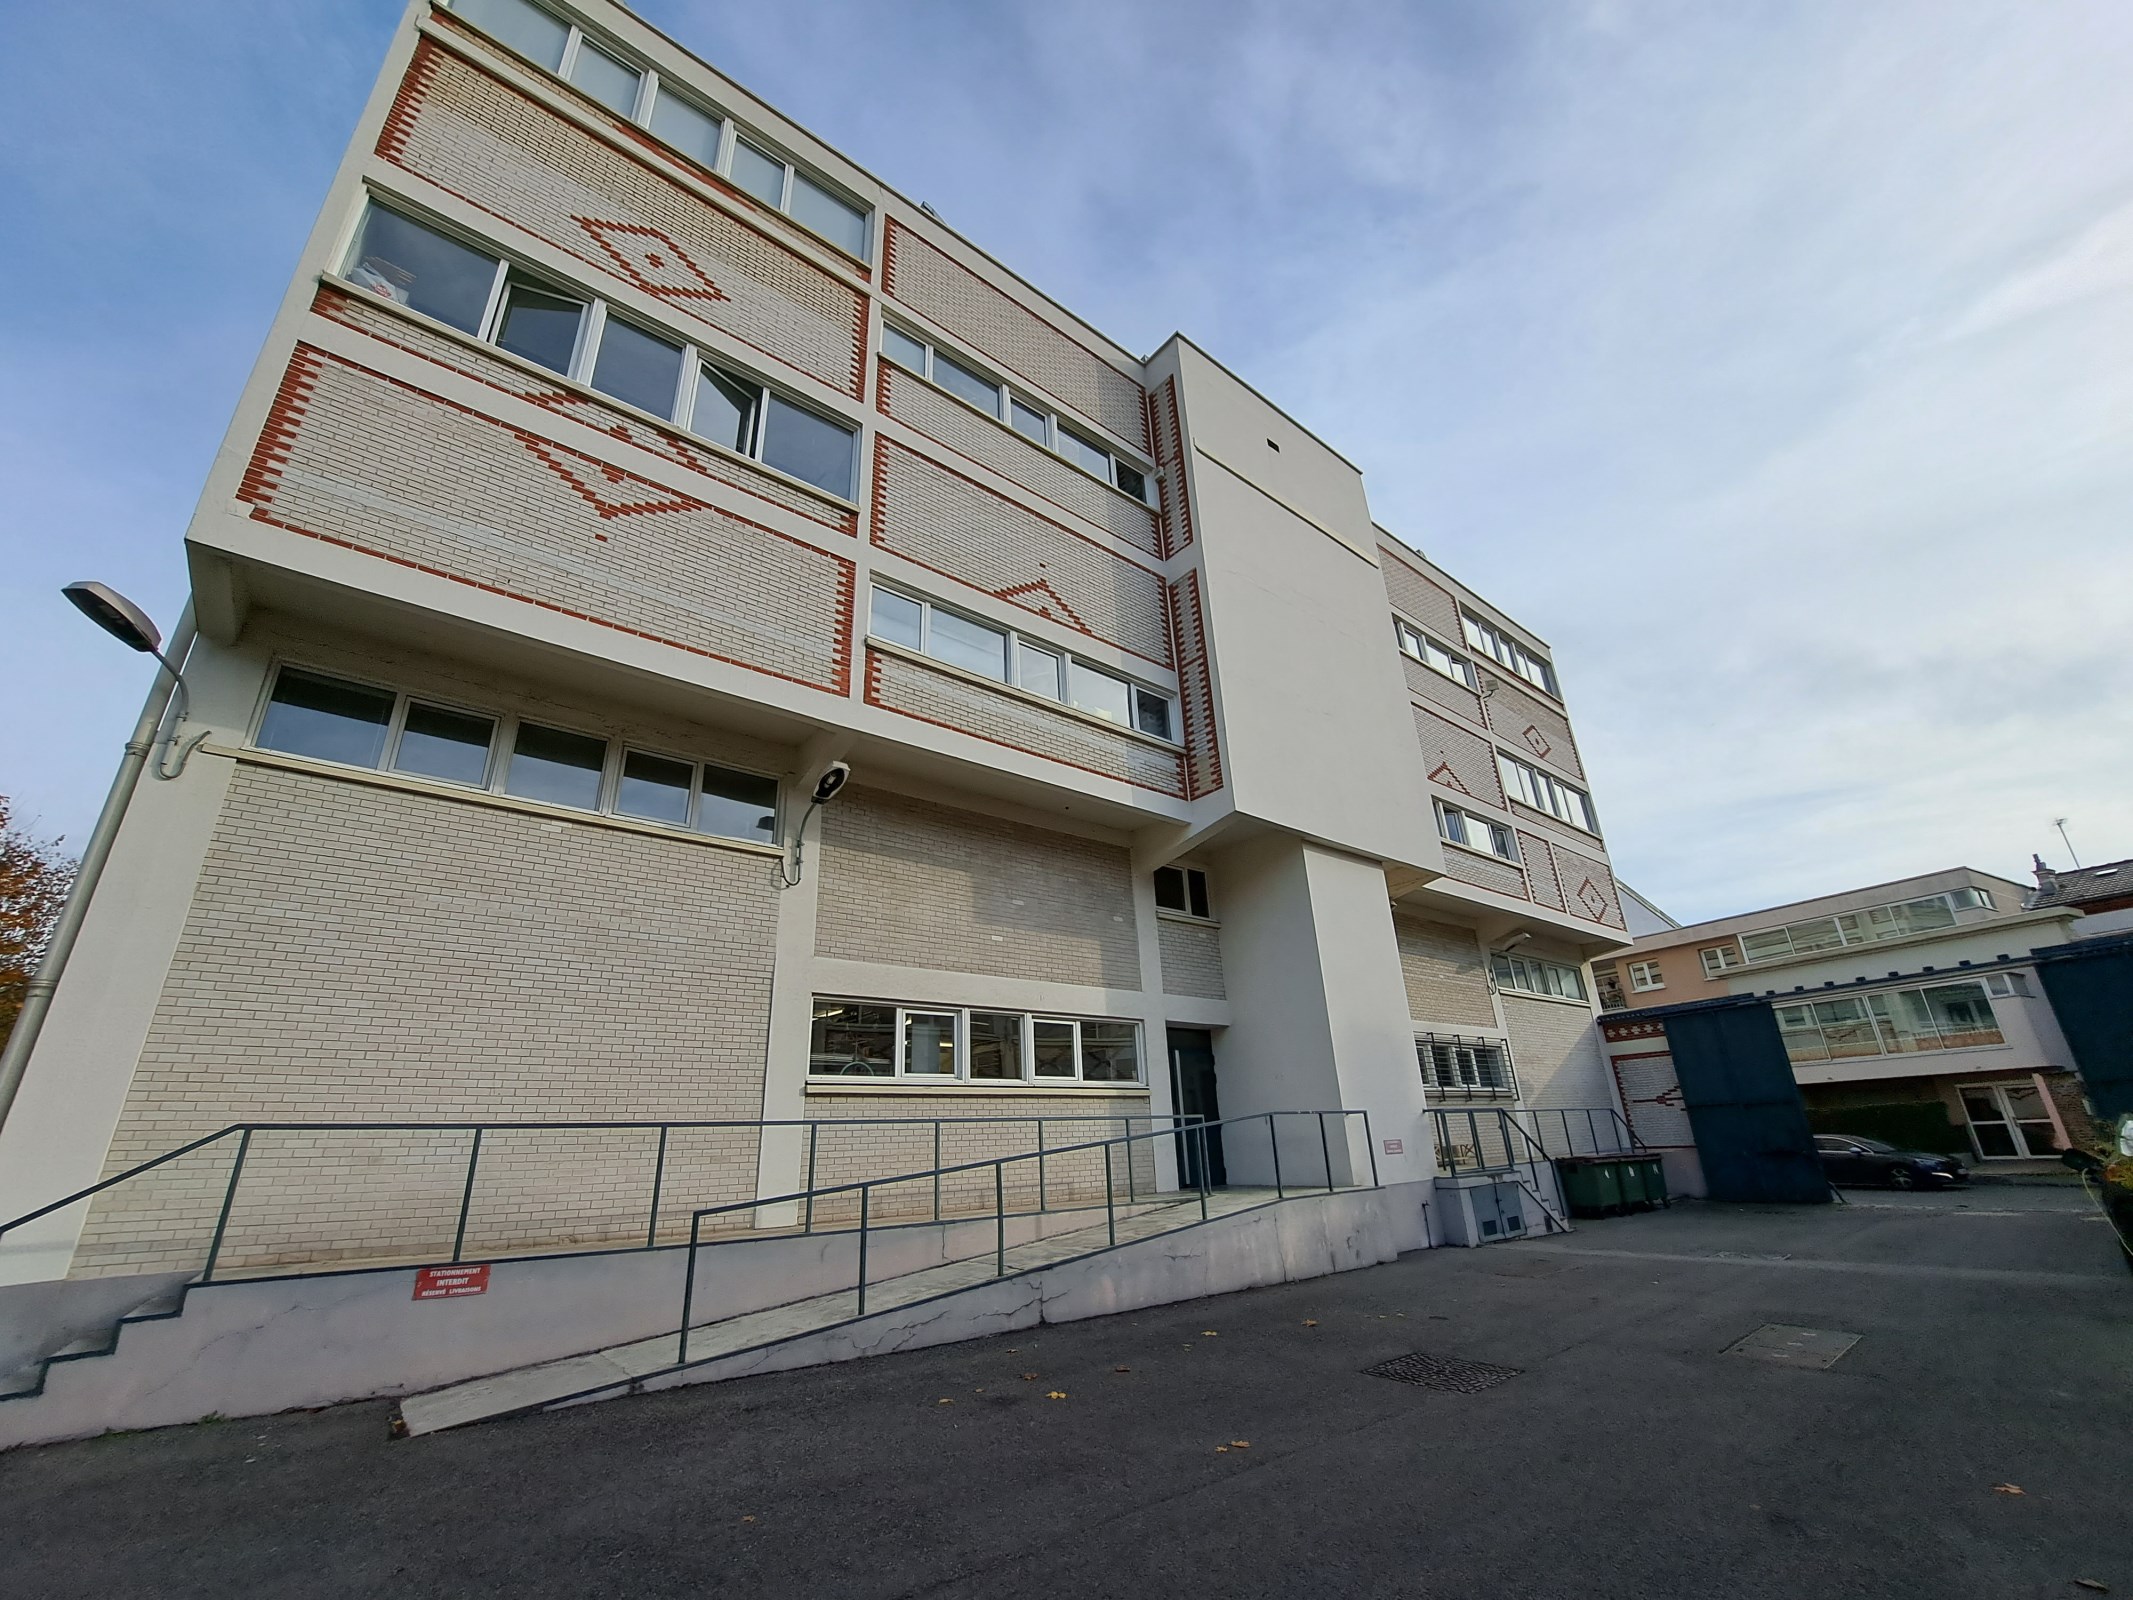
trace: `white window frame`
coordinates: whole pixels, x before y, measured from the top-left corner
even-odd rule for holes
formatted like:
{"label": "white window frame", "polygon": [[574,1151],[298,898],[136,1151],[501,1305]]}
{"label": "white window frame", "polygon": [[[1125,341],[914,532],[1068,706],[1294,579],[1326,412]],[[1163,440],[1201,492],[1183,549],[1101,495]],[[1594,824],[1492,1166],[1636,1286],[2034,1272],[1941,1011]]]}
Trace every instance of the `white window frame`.
{"label": "white window frame", "polygon": [[1500,990],[1509,989],[1540,998],[1589,1004],[1589,992],[1582,973],[1576,966],[1539,957],[1502,951],[1490,951],[1491,973]]}
{"label": "white window frame", "polygon": [[[1796,1064],[1824,1061],[1908,1056],[1942,1051],[2005,1047],[2007,1040],[2005,1025],[2001,1023],[1984,974],[1929,983],[1913,983],[1856,994],[1833,995],[1795,1003],[1776,1005],[1773,1009],[1790,1057]],[[1943,1043],[1912,1050],[1893,1047],[1894,1030],[1886,1013],[1889,1002],[1897,995],[1967,987],[1978,991],[1991,1026],[1988,1031],[1998,1035],[1997,1039],[1955,1044]],[[1830,1027],[1872,1027],[1877,1047],[1873,1052],[1851,1049],[1840,1055],[1827,1048],[1826,1030]],[[1823,1041],[1825,1055],[1791,1057],[1790,1038],[1812,1032]],[[1862,1017],[1848,1022],[1830,1022],[1816,1015],[1821,1006],[1849,1003],[1859,1006]]]}
{"label": "white window frame", "polygon": [[[472,338],[511,360],[525,360],[497,344],[506,312],[510,280],[515,272],[528,288],[585,305],[569,366],[559,374],[537,362],[529,364],[592,391],[603,401],[688,434],[696,443],[738,458],[810,492],[856,507],[864,440],[862,426],[733,363],[723,352],[713,351],[626,308],[613,318],[680,350],[675,393],[668,414],[652,411],[598,387],[593,381],[612,306],[605,296],[542,270],[525,268],[490,242],[438,223],[395,200],[365,191],[335,276],[347,289],[367,300],[380,298],[347,277],[366,220],[372,207],[496,259],[496,269],[478,331],[471,335],[450,327],[452,335]],[[763,460],[769,404],[772,396],[846,432],[852,439],[851,464],[845,488],[839,492],[797,477]],[[696,433],[693,426],[700,371],[711,367],[735,384],[755,391],[756,423],[745,451]],[[401,305],[402,313],[421,318],[423,314]]]}
{"label": "white window frame", "polygon": [[[1924,934],[1946,933],[1955,923],[1939,927],[1868,934],[1875,913],[1900,911],[1939,901],[1953,919],[1968,910],[1993,909],[1989,893],[1970,886],[1901,900],[1795,920],[1787,923],[1743,930],[1734,937],[1744,965],[1763,964],[1822,954]],[[1804,951],[1795,949],[1792,936],[1795,929],[1811,929],[1826,924],[1835,926],[1839,943],[1814,946]],[[1746,941],[1780,934],[1786,937],[1785,949],[1759,955],[1749,952]]]}
{"label": "white window frame", "polygon": [[[1423,1033],[1414,1036],[1417,1064],[1427,1096],[1454,1096],[1466,1099],[1517,1099],[1519,1091],[1515,1065],[1507,1042]],[[1484,1075],[1480,1056],[1483,1051],[1492,1052],[1503,1082],[1494,1086],[1480,1081]],[[1440,1050],[1450,1051],[1452,1084],[1442,1083],[1438,1059],[1432,1052]],[[1476,1082],[1465,1082],[1465,1071],[1471,1059]]]}
{"label": "white window frame", "polygon": [[[1509,825],[1450,804],[1441,800],[1435,800],[1440,837],[1452,844],[1515,865],[1521,862],[1515,829]],[[1477,828],[1485,842],[1475,843],[1474,833]]]}
{"label": "white window frame", "polygon": [[[933,654],[931,644],[933,616],[936,610],[1005,636],[1002,678],[985,679],[1021,695],[1071,711],[1101,724],[1173,748],[1183,748],[1177,695],[1132,677],[1109,664],[1085,657],[1036,636],[1026,636],[1013,625],[937,601],[911,588],[875,577],[871,588],[888,592],[921,608],[919,653],[949,669],[984,678],[982,674]],[[1123,682],[1128,689],[1128,712],[1135,720],[1122,724],[1077,704],[1070,698],[1073,664]],[[1026,637],[1029,648],[1060,659],[1061,696],[1057,699],[1021,686],[1019,679],[1020,652]],[[1146,732],[1137,724],[1141,697],[1164,703],[1172,733],[1166,738]],[[870,592],[867,616],[867,638],[894,648],[913,648],[872,632],[873,602]]]}
{"label": "white window frame", "polygon": [[[884,318],[883,326],[922,347],[921,371],[889,353],[885,335],[878,352],[900,370],[921,378],[953,399],[1006,428],[1026,443],[1038,444],[1081,473],[1148,508],[1157,508],[1157,471],[1152,465],[1124,458],[1117,449],[1092,437],[1096,430],[1078,422],[1063,422],[1058,411],[995,375],[989,364],[966,356],[961,351],[939,346],[931,336]],[[995,390],[995,406],[990,412],[940,382],[935,375],[936,353],[976,377],[989,381]],[[1060,444],[1063,433],[1104,454],[1109,462],[1109,475],[1097,473]],[[1040,441],[1013,424],[1013,407],[1018,404],[1028,411],[1040,414],[1045,420],[1045,437]],[[1118,482],[1118,471],[1123,466],[1141,477],[1145,492],[1138,496]]]}
{"label": "white window frame", "polygon": [[1579,830],[1599,838],[1599,827],[1589,793],[1565,782],[1499,749],[1497,753],[1500,774],[1512,798]]}
{"label": "white window frame", "polygon": [[1471,661],[1462,654],[1452,650],[1401,617],[1394,616],[1395,635],[1402,653],[1468,689],[1478,691],[1478,677]]}
{"label": "white window frame", "polygon": [[[817,1083],[846,1085],[870,1083],[1042,1088],[1067,1085],[1145,1093],[1149,1082],[1145,1027],[1137,1018],[1068,1016],[1009,1005],[964,1005],[895,1000],[838,994],[816,994],[811,1004],[836,1003],[872,1006],[892,1011],[894,1018],[893,1073],[861,1075],[815,1074],[812,1065],[812,1023],[808,1078]],[[971,1074],[971,1016],[976,1013],[1018,1016],[1021,1020],[1019,1078],[974,1078]],[[1085,1022],[1133,1028],[1137,1077],[1130,1081],[1087,1079],[1083,1032]],[[954,1070],[951,1074],[912,1072],[909,1061],[909,1019],[913,1016],[952,1016]],[[1064,1025],[1073,1029],[1074,1073],[1039,1077],[1035,1070],[1035,1033],[1038,1024]]]}
{"label": "white window frame", "polygon": [[1551,661],[1494,624],[1487,622],[1468,611],[1461,610],[1462,630],[1469,645],[1494,659],[1525,681],[1553,698],[1561,700]]}
{"label": "white window frame", "polygon": [[[375,773],[395,781],[482,794],[575,815],[597,816],[709,841],[774,849],[783,837],[784,785],[779,775],[720,760],[659,749],[620,733],[458,701],[449,697],[402,689],[392,684],[287,656],[272,659],[247,732],[246,747],[275,757]],[[367,766],[282,750],[259,742],[280,676],[285,669],[395,697],[378,762]],[[601,741],[605,745],[596,805],[584,808],[512,794],[508,788],[510,764],[520,726],[528,724]],[[409,710],[416,704],[490,721],[494,726],[482,782],[474,783],[399,769],[397,763]],[[768,841],[700,829],[706,767],[768,780],[777,787],[771,806],[772,836]],[[632,752],[691,766],[689,805],[686,820],[679,824],[619,811],[617,804],[624,760]]]}
{"label": "white window frame", "polygon": [[[701,167],[700,159],[677,149],[651,129],[659,95],[672,92],[694,110],[722,127],[714,165],[708,169],[738,190],[730,175],[734,146],[742,135],[763,155],[785,166],[779,201],[773,208],[842,255],[852,253],[790,212],[796,171],[860,215],[861,248],[854,259],[871,262],[877,230],[877,209],[812,167],[803,167],[763,134],[743,125],[692,90],[671,90],[657,69],[604,34],[590,33],[571,16],[536,0],[524,0],[533,9],[544,11],[569,28],[558,66],[552,70],[533,63],[580,94],[591,95],[571,81],[581,48],[589,38],[595,49],[639,74],[639,89],[633,108],[620,114],[682,159]],[[760,198],[743,189],[752,202]]]}
{"label": "white window frame", "polygon": [[[1162,872],[1173,871],[1180,874],[1186,903],[1184,908],[1165,907],[1158,902],[1158,914],[1165,917],[1180,918],[1206,923],[1217,922],[1212,910],[1212,900],[1206,872],[1200,868],[1173,863],[1155,869],[1151,876],[1151,882],[1158,881]],[[1205,913],[1195,912],[1190,909],[1195,900],[1194,889],[1195,882],[1198,887],[1198,901],[1209,908]]]}
{"label": "white window frame", "polygon": [[1662,966],[1657,961],[1641,960],[1627,963],[1626,972],[1632,991],[1640,993],[1654,992],[1667,988]]}
{"label": "white window frame", "polygon": [[1706,976],[1717,980],[1727,972],[1737,970],[1747,963],[1736,940],[1699,949],[1699,958]]}

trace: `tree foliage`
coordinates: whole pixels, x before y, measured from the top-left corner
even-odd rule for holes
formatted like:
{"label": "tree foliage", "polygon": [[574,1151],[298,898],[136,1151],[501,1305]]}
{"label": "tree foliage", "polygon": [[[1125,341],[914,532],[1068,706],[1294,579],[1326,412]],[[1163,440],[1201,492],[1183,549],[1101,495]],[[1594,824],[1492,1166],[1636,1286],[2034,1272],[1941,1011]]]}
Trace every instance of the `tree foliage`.
{"label": "tree foliage", "polygon": [[0,794],[0,1041],[5,1039],[22,1007],[28,984],[44,954],[73,880],[76,863],[62,852],[57,841],[39,840],[14,826],[10,799]]}

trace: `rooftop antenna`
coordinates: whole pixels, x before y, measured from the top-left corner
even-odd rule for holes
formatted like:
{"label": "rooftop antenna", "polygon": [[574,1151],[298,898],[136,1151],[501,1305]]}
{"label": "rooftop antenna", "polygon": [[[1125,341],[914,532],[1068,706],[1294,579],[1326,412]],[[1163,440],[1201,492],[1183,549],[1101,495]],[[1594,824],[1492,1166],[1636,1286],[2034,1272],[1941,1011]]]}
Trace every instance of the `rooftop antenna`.
{"label": "rooftop antenna", "polygon": [[2053,825],[2060,834],[2073,866],[2078,870],[2081,864],[2071,845],[2066,829],[2067,817],[2054,818]]}

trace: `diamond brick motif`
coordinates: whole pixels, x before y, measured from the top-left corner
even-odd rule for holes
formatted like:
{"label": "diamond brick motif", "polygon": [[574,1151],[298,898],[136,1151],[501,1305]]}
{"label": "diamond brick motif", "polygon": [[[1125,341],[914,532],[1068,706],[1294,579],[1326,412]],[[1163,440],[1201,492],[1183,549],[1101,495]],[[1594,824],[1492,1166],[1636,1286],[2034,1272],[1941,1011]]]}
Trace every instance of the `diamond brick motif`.
{"label": "diamond brick motif", "polygon": [[1524,730],[1521,736],[1526,744],[1538,755],[1544,758],[1550,755],[1552,746],[1536,725],[1529,724]]}
{"label": "diamond brick motif", "polygon": [[1594,921],[1602,920],[1609,903],[1606,896],[1588,877],[1576,892],[1576,897]]}
{"label": "diamond brick motif", "polygon": [[652,226],[575,217],[576,221],[627,278],[648,293],[667,299],[725,300],[729,297],[671,236]]}

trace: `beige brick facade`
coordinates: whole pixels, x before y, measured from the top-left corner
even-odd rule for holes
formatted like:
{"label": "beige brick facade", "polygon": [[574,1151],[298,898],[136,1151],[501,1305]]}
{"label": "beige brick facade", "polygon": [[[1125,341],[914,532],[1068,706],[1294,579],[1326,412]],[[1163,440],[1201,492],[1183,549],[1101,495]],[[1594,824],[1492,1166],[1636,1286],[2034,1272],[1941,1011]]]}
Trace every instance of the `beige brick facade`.
{"label": "beige brick facade", "polygon": [[[235,776],[107,1165],[115,1171],[227,1124],[242,1121],[752,1120],[761,1114],[775,893],[762,856],[277,768],[244,766]],[[227,1255],[231,1266],[340,1255],[421,1255],[457,1217],[467,1135],[262,1135],[249,1163]],[[544,1152],[520,1134],[487,1152],[470,1224],[474,1238],[609,1237],[644,1227],[652,1172],[643,1134],[554,1134]],[[145,1206],[189,1249],[205,1240],[222,1193],[218,1174],[118,1189],[96,1209],[84,1237],[82,1265],[111,1269],[158,1265],[142,1241]],[[739,1198],[753,1190],[755,1136],[703,1137],[675,1156],[673,1201]]]}
{"label": "beige brick facade", "polygon": [[1413,712],[1416,735],[1422,746],[1424,764],[1432,782],[1448,792],[1500,809],[1506,805],[1493,747],[1484,737],[1418,705]]}
{"label": "beige brick facade", "polygon": [[1497,1023],[1484,956],[1473,930],[1401,915],[1395,917],[1394,924],[1412,1019],[1418,1024],[1495,1028]]}
{"label": "beige brick facade", "polygon": [[1094,841],[876,790],[849,793],[824,814],[817,952],[826,957],[1128,990],[1141,988],[1135,919],[1127,851]]}
{"label": "beige brick facade", "polygon": [[1585,775],[1569,722],[1558,710],[1501,674],[1482,672],[1489,723],[1502,742],[1523,758],[1534,760],[1583,784]]}
{"label": "beige brick facade", "polygon": [[1523,1106],[1535,1108],[1564,1107],[1587,1108],[1612,1106],[1616,1095],[1592,1013],[1586,1006],[1505,992],[1501,1001]]}
{"label": "beige brick facade", "polygon": [[1165,994],[1220,999],[1226,996],[1218,926],[1158,917],[1158,933]]}

